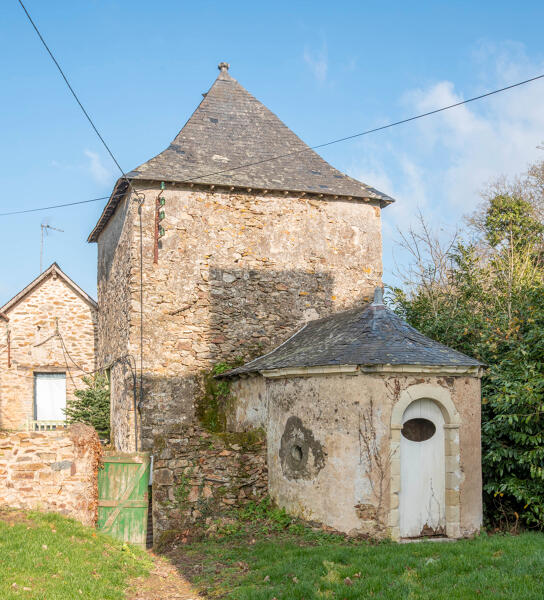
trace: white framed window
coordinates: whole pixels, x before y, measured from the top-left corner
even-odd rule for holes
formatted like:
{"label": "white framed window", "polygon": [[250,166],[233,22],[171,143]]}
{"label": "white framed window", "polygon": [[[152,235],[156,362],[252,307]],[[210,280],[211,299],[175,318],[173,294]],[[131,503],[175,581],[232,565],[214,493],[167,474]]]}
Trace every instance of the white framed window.
{"label": "white framed window", "polygon": [[65,421],[66,395],[66,373],[34,373],[35,407],[35,420],[40,421]]}

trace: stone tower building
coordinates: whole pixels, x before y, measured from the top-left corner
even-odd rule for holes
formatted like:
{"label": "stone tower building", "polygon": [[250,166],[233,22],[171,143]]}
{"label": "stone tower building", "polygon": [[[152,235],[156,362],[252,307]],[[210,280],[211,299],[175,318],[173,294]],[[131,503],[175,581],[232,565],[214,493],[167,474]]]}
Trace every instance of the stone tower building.
{"label": "stone tower building", "polygon": [[[382,276],[381,209],[393,199],[333,168],[305,144],[274,115],[229,75],[227,63],[219,64],[220,74],[182,130],[166,150],[129,173],[127,179],[120,179],[88,241],[98,243],[99,365],[111,368],[113,441],[119,450],[150,449],[153,437],[173,423],[190,424],[194,419],[200,374],[216,362],[261,354],[281,343],[305,322],[356,305],[369,298]],[[140,373],[144,391],[140,397]]]}

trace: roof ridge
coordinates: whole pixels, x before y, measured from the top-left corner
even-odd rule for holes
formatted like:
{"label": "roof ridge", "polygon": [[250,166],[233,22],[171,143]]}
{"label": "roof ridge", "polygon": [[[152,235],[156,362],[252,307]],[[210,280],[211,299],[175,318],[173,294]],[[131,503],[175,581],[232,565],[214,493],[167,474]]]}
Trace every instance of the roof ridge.
{"label": "roof ridge", "polygon": [[5,314],[21,301],[30,293],[42,282],[46,280],[53,272],[57,273],[65,282],[68,285],[89,304],[96,309],[98,308],[96,301],[62,270],[57,262],[53,262],[50,266],[41,273],[0,308],[0,312]]}

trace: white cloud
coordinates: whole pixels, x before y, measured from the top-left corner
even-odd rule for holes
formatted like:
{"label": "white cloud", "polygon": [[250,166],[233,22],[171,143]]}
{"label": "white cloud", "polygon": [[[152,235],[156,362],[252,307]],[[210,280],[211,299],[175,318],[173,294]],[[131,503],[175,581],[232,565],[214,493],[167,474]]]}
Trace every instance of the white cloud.
{"label": "white cloud", "polygon": [[324,83],[327,78],[328,70],[328,53],[326,44],[323,44],[322,48],[318,51],[312,52],[309,48],[305,48],[303,57],[305,62],[319,83]]}
{"label": "white cloud", "polygon": [[[544,137],[544,112],[542,108],[544,81],[541,80],[398,127],[381,138],[365,139],[355,165],[349,170],[354,176],[394,197],[398,201],[384,211],[384,263],[392,255],[397,226],[404,230],[412,223],[419,207],[427,220],[437,228],[444,226],[448,232],[480,203],[480,191],[490,181],[504,175],[511,177],[523,172],[531,162],[544,159],[544,152],[536,148]],[[477,85],[470,90],[460,91],[452,81],[439,81],[423,88],[408,90],[401,98],[402,112],[408,116],[432,110],[530,77],[544,71],[544,64],[529,61],[521,44],[509,43],[498,45],[480,43],[474,55],[472,69],[477,76]]]}
{"label": "white cloud", "polygon": [[112,170],[108,169],[103,163],[99,154],[86,149],[84,152],[88,159],[89,159],[87,167],[93,178],[96,182],[102,185],[110,183],[113,176]]}

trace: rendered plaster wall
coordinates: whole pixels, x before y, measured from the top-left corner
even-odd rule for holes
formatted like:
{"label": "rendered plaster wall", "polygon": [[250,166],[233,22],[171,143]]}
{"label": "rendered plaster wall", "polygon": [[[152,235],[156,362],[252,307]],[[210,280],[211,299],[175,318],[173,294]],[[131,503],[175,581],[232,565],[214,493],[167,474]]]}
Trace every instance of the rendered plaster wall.
{"label": "rendered plaster wall", "polygon": [[[54,271],[34,288],[8,311],[9,322],[0,321],[0,429],[25,429],[28,420],[34,419],[34,373],[55,372],[66,373],[67,402],[71,399],[77,387],[82,387],[81,379],[84,374],[77,366],[91,372],[95,367],[95,353],[97,333],[97,310],[77,293],[59,276]],[[7,345],[8,329],[10,334],[11,366],[8,366]],[[65,345],[65,350],[57,333],[57,328]]]}
{"label": "rendered plaster wall", "polygon": [[263,377],[259,375],[242,378],[235,378],[230,381],[230,386],[231,394],[235,401],[231,403],[226,415],[227,423],[227,429],[230,431],[249,431],[253,429],[262,428],[266,429],[268,417],[267,386],[267,380]]}
{"label": "rendered plaster wall", "polygon": [[[386,454],[389,441],[387,425],[389,414],[389,405],[381,380],[357,375],[328,375],[324,376],[287,378],[267,381],[269,406],[267,431],[270,495],[282,506],[292,513],[307,519],[321,522],[340,531],[374,535],[385,535],[385,520],[389,498],[384,492],[381,498],[374,494],[367,475],[369,461],[361,442],[359,428],[364,414],[369,414],[372,398],[378,447]],[[300,443],[308,456],[308,465],[301,474],[285,465],[292,447]],[[382,514],[382,526],[377,525],[373,518],[378,509]],[[385,482],[389,476],[388,470],[384,475]]]}
{"label": "rendered plaster wall", "polygon": [[[270,350],[308,321],[369,299],[382,274],[380,208],[376,205],[344,200],[316,200],[287,195],[212,192],[168,185],[162,196],[165,200],[164,236],[159,240],[158,262],[154,264],[155,207],[160,188],[144,190],[145,200],[142,209],[143,250],[144,394],[141,428],[141,449],[151,448],[153,437],[173,424],[194,421],[194,398],[199,395],[200,373],[216,362],[257,355]],[[139,359],[139,329],[140,307],[139,273],[140,229],[134,201],[118,210],[99,240],[99,301],[103,314],[100,324],[100,353],[104,360],[116,358],[116,354],[129,353]],[[113,430],[116,447],[123,450],[132,450],[129,382],[119,377],[112,382]],[[129,339],[121,344],[113,328],[118,321],[129,333]],[[142,189],[151,184],[142,181]]]}
{"label": "rendered plaster wall", "polygon": [[467,377],[454,378],[452,389],[452,396],[461,416],[461,425],[458,431],[459,438],[460,462],[462,477],[459,487],[460,535],[467,536],[479,530],[483,522],[482,501],[481,441],[481,384],[480,379]]}
{"label": "rendered plaster wall", "polygon": [[[417,391],[423,385],[430,399],[447,396],[458,413],[459,428],[446,429],[447,515],[450,525],[448,534],[458,538],[478,531],[482,521],[480,442],[480,383],[475,377],[422,375],[418,377],[400,374],[345,374],[264,379],[259,377],[236,380],[232,386],[233,392],[241,401],[230,417],[231,427],[245,429],[251,424],[259,424],[265,411],[268,450],[269,488],[271,496],[291,513],[312,520],[316,520],[341,531],[377,537],[394,536],[398,528],[398,494],[400,490],[400,477],[398,449],[400,429],[391,429],[392,408],[406,396],[412,401],[419,398]],[[301,446],[308,459],[303,470],[298,473],[288,455],[294,445]],[[382,466],[375,460],[378,455]]]}

